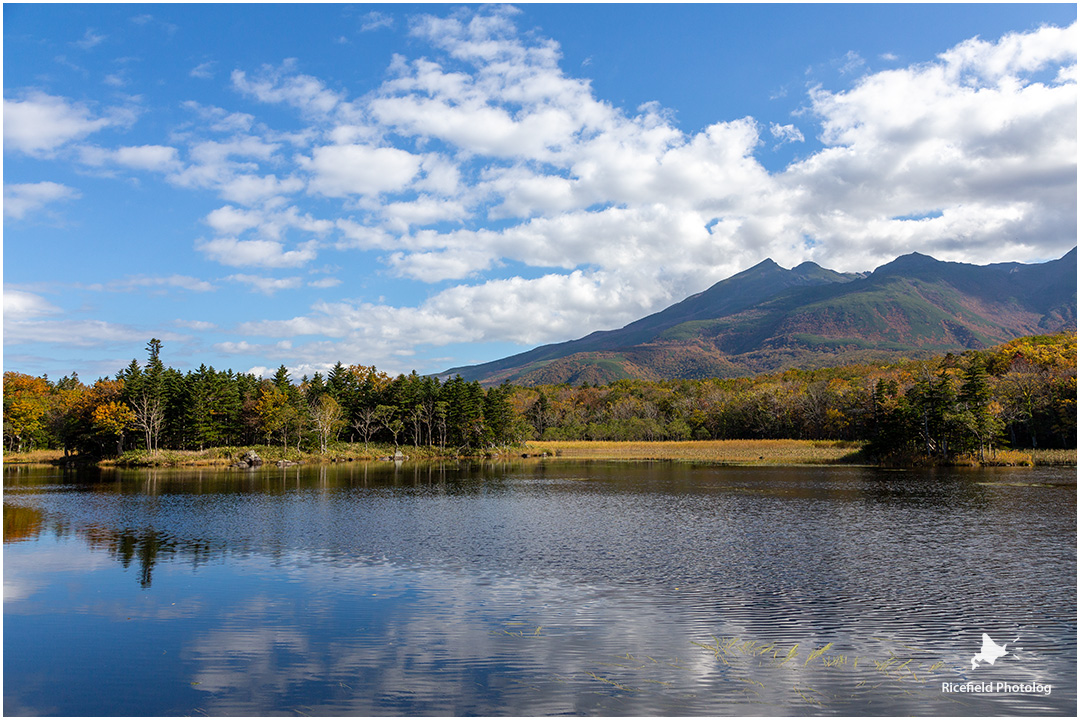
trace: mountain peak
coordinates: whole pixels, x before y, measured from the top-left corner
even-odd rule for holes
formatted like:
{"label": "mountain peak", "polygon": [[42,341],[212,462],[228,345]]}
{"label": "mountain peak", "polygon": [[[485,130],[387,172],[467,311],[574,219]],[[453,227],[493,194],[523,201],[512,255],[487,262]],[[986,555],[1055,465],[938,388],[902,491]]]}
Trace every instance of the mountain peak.
{"label": "mountain peak", "polygon": [[906,274],[911,272],[935,268],[950,264],[918,252],[913,252],[898,257],[894,260],[879,267],[873,271],[872,275],[879,275]]}
{"label": "mountain peak", "polygon": [[783,270],[783,268],[770,258],[767,258],[745,270],[740,273],[737,273],[736,276],[770,271]]}
{"label": "mountain peak", "polygon": [[507,380],[527,384],[567,382],[586,377],[605,382],[624,377],[664,378],[731,377],[793,367],[816,367],[835,361],[838,355],[861,361],[883,362],[945,350],[954,351],[983,347],[1027,334],[1053,332],[1063,327],[1075,327],[1076,284],[1075,249],[1060,260],[1036,265],[1004,264],[983,266],[939,260],[918,252],[909,253],[868,273],[840,273],[807,261],[788,271],[769,258],[663,310],[614,330],[601,330],[579,339],[541,347],[490,363],[447,371],[491,385]]}

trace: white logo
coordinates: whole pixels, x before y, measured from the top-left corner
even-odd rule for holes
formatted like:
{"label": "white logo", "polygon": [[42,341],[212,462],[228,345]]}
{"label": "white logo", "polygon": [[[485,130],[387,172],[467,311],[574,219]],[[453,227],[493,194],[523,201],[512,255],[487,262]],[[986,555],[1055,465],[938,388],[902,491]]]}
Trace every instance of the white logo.
{"label": "white logo", "polygon": [[993,665],[998,658],[1008,654],[1006,649],[1007,643],[1003,645],[997,645],[986,633],[982,633],[982,646],[980,652],[974,655],[971,661],[973,670],[979,667],[979,662],[988,663]]}
{"label": "white logo", "polygon": [[[1052,691],[1052,685],[1035,682],[1019,683],[981,681],[969,681],[964,683],[950,682],[942,682],[941,689],[943,693],[1010,694],[1039,694],[1049,696]],[[993,665],[998,658],[1011,654],[1016,658],[1016,651],[1024,648],[1015,647],[1015,643],[1019,641],[1019,636],[1010,643],[999,645],[987,634],[983,632],[981,650],[971,658],[972,670],[978,668],[980,663],[987,663]],[[1014,644],[1014,652],[1010,653],[1007,649],[1008,644]]]}

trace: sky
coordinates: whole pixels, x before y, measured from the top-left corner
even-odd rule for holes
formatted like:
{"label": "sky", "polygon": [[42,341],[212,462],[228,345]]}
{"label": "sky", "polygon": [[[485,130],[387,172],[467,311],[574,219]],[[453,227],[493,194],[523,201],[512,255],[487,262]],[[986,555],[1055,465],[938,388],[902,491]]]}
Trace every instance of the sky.
{"label": "sky", "polygon": [[84,381],[116,374],[158,337],[165,364],[183,370],[206,366],[267,375],[284,364],[296,380],[341,362],[397,372],[435,373],[626,325],[769,258],[788,268],[809,260],[838,271],[867,271],[912,251],[960,263],[1043,262],[1068,253],[1077,238],[1077,6],[1026,4],[938,5],[434,5],[4,4],[4,44],[4,369],[58,378],[76,371]]}

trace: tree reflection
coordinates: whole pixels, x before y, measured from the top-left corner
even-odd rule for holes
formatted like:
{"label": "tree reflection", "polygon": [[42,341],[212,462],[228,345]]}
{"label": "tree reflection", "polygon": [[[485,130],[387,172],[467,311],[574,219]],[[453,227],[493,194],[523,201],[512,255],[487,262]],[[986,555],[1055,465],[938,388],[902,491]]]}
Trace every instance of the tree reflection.
{"label": "tree reflection", "polygon": [[150,527],[138,530],[109,528],[98,526],[92,526],[80,532],[90,547],[96,550],[104,550],[126,568],[137,562],[140,586],[145,589],[151,587],[154,567],[160,560],[181,559],[190,560],[195,567],[206,563],[214,552],[212,544],[196,540],[179,541]]}
{"label": "tree reflection", "polygon": [[43,516],[41,512],[34,508],[14,506],[4,502],[3,507],[3,539],[4,543],[28,540],[36,538],[40,534],[43,524]]}

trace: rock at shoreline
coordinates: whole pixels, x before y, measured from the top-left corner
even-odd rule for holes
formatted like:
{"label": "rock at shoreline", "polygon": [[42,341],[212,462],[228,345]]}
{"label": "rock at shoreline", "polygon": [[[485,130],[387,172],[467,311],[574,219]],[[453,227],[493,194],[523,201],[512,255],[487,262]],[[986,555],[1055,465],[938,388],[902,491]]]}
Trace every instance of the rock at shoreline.
{"label": "rock at shoreline", "polygon": [[241,468],[252,468],[257,467],[263,464],[263,459],[254,452],[249,450],[242,454],[238,460],[236,467]]}

